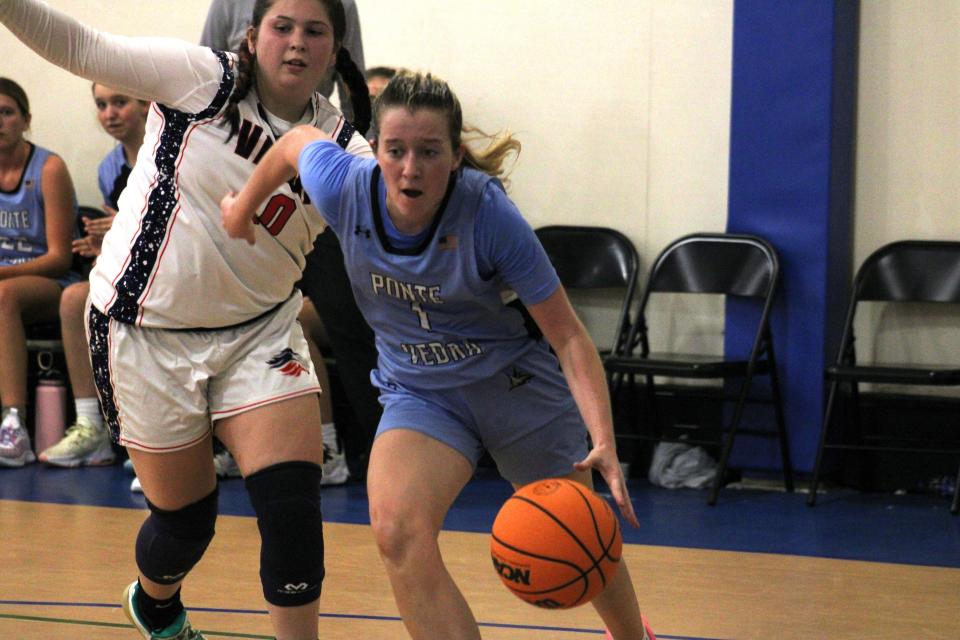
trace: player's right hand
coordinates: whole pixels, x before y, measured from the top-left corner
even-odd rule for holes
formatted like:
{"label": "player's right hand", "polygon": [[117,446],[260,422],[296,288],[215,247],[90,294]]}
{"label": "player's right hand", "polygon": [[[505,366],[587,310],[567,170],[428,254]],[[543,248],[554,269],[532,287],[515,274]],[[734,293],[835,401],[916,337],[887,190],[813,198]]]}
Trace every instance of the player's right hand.
{"label": "player's right hand", "polygon": [[235,192],[230,192],[223,197],[220,204],[222,222],[229,237],[237,239],[244,239],[249,244],[253,245],[255,242],[255,236],[253,220],[251,214],[242,210],[242,207],[237,205],[237,196]]}

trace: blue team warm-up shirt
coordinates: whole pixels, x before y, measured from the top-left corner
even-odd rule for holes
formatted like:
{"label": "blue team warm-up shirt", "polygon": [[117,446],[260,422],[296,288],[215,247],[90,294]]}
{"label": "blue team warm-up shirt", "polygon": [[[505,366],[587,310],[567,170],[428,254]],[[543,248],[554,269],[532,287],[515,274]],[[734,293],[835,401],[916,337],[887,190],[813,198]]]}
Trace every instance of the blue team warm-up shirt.
{"label": "blue team warm-up shirt", "polygon": [[30,154],[19,184],[13,191],[0,191],[0,264],[15,264],[25,262],[42,255],[46,254],[48,250],[41,179],[43,167],[50,154],[48,150],[32,144]]}
{"label": "blue team warm-up shirt", "polygon": [[98,166],[98,185],[103,199],[103,203],[116,211],[118,208],[118,198],[127,181],[131,168],[127,163],[123,146],[118,144],[104,157]]}
{"label": "blue team warm-up shirt", "polygon": [[413,238],[400,235],[390,222],[385,207],[385,187],[376,162],[349,155],[331,141],[317,141],[304,148],[299,159],[301,183],[340,240],[357,303],[376,335],[381,377],[424,389],[442,389],[462,386],[492,376],[536,346],[520,309],[502,300],[511,289],[526,306],[541,302],[556,291],[560,280],[535,235],[495,178],[466,167],[453,174],[445,202],[431,227]]}

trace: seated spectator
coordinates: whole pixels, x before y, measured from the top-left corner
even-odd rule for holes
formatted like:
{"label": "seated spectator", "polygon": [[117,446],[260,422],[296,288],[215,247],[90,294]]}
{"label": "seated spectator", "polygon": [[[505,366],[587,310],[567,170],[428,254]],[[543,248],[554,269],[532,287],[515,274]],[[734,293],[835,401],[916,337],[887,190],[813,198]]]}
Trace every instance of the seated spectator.
{"label": "seated spectator", "polygon": [[321,387],[323,391],[319,396],[324,448],[323,475],[321,481],[321,486],[339,485],[345,483],[349,478],[349,472],[343,448],[335,425],[328,370],[321,351],[321,347],[329,347],[329,341],[322,321],[310,298],[304,297],[302,308],[298,318],[307,341],[311,359]]}
{"label": "seated spectator", "polygon": [[27,353],[25,325],[55,321],[63,287],[80,280],[80,274],[72,271],[71,241],[76,224],[76,199],[71,179],[64,161],[51,151],[33,144],[24,137],[32,122],[28,98],[21,86],[7,78],[0,78],[0,403],[3,409],[0,424],[0,466],[19,467],[35,460],[26,428],[27,382]]}
{"label": "seated spectator", "polygon": [[[371,101],[375,101],[376,98],[391,79],[397,74],[396,68],[384,66],[377,66],[366,70],[365,76]],[[372,121],[366,137],[371,144],[375,143],[377,136],[377,130],[376,121]]]}
{"label": "seated spectator", "polygon": [[[65,467],[112,464],[116,458],[102,417],[90,362],[85,329],[84,305],[90,289],[87,279],[66,287],[60,301],[60,325],[70,384],[75,403],[76,419],[59,442],[40,453],[40,461],[54,466]],[[94,83],[92,89],[99,124],[119,143],[103,158],[98,167],[98,182],[103,201],[103,217],[82,219],[86,235],[73,241],[73,252],[87,258],[94,258],[99,255],[101,243],[116,214],[119,199],[143,141],[149,103],[132,98],[113,88]]]}
{"label": "seated spectator", "polygon": [[371,100],[375,99],[390,80],[395,76],[397,71],[395,68],[386,66],[376,66],[366,70],[365,75],[367,82],[368,89]]}

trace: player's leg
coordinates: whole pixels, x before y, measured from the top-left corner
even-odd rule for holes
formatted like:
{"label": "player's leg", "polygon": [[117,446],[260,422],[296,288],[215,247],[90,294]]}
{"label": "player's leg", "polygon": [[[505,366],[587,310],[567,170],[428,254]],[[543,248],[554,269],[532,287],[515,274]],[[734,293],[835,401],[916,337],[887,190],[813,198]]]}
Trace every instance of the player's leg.
{"label": "player's leg", "polygon": [[209,384],[210,411],[216,421],[216,434],[233,454],[242,473],[261,533],[260,578],[277,639],[282,640],[317,640],[319,600],[324,573],[320,488],[323,452],[319,406],[316,396],[320,386],[307,361],[309,351],[296,317],[302,306],[300,295],[295,295],[275,312],[251,324],[220,333],[218,345],[228,363]]}
{"label": "player's leg", "polygon": [[320,506],[320,486],[323,445],[319,429],[319,410],[315,395],[309,394],[270,404],[220,420],[217,425],[217,435],[233,453],[244,477],[257,516],[261,537],[261,579],[276,638],[280,640],[316,640],[320,591],[324,573],[322,525]]}
{"label": "player's leg", "polygon": [[[138,541],[138,564],[145,564],[150,568],[141,567],[140,581],[146,593],[154,598],[163,599],[170,597],[179,589],[182,578],[199,559],[212,537],[216,512],[216,477],[213,471],[211,439],[209,434],[198,443],[186,449],[172,452],[154,453],[129,447],[128,452],[138,473],[151,514],[141,531],[141,537]],[[183,548],[191,551],[167,566],[167,561],[175,559],[167,552],[178,545]],[[173,582],[163,576],[172,576],[182,574],[180,579]]]}
{"label": "player's leg", "polygon": [[[139,474],[150,512],[139,531],[136,542],[136,558],[140,577],[125,590],[123,605],[126,614],[144,637],[173,637],[190,633],[179,591],[182,580],[203,555],[214,533],[217,510],[217,498],[203,364],[215,360],[216,347],[206,334],[142,329],[114,321],[92,307],[87,317],[88,340],[94,378],[104,410],[105,419],[114,439],[127,447]],[[183,362],[193,362],[194,366],[183,366]]]}
{"label": "player's leg", "polygon": [[[645,623],[641,615],[637,597],[625,559],[621,559],[620,564],[612,579],[605,589],[591,601],[612,636],[616,640],[655,640],[651,634],[645,635]],[[564,477],[593,488],[591,471],[576,471]]]}
{"label": "player's leg", "polygon": [[458,451],[443,443],[422,433],[402,428],[396,428],[381,433],[374,442],[368,469],[367,483],[371,522],[380,554],[388,574],[397,604],[408,632],[414,640],[442,638],[453,640],[480,638],[477,624],[466,602],[443,563],[437,539],[444,518],[452,502],[472,476],[475,464]]}
{"label": "player's leg", "polygon": [[27,356],[25,322],[42,322],[54,320],[61,289],[60,285],[53,279],[36,276],[21,276],[0,281],[0,402],[3,408],[3,415],[0,424],[0,466],[21,466],[35,459],[26,427],[27,381]]}
{"label": "player's leg", "polygon": [[67,430],[65,436],[57,443],[40,453],[41,461],[56,466],[73,467],[83,465],[104,465],[113,463],[115,457],[101,413],[90,363],[85,328],[85,308],[89,287],[89,281],[82,281],[67,286],[63,291],[59,307],[61,334],[70,385],[75,404],[76,420]]}

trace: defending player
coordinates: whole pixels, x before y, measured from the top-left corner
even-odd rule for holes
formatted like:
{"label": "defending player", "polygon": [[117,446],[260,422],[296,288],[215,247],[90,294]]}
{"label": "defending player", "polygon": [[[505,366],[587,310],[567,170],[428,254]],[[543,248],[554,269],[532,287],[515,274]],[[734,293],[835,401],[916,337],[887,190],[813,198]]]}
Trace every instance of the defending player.
{"label": "defending player", "polygon": [[[445,83],[429,75],[402,73],[393,78],[376,102],[375,122],[380,126],[375,161],[349,157],[323,133],[299,126],[267,153],[240,194],[223,198],[224,222],[229,234],[260,245],[266,238],[253,226],[254,214],[276,186],[299,172],[304,186],[340,239],[357,302],[375,333],[380,360],[374,375],[385,408],[369,465],[368,486],[371,522],[407,630],[416,639],[479,639],[477,622],[441,559],[437,538],[449,506],[470,478],[484,449],[490,452],[503,476],[517,486],[545,477],[567,476],[590,486],[592,468],[601,472],[626,520],[637,525],[616,453],[606,381],[595,346],[575,314],[541,245],[497,180],[504,157],[520,145],[509,136],[498,138],[481,154],[463,146],[460,104]],[[653,638],[643,621],[625,565],[593,603],[616,640]],[[519,302],[503,302],[514,291]],[[588,452],[588,431],[594,447]]]}
{"label": "defending player", "polygon": [[290,128],[300,123],[325,130],[350,152],[371,155],[362,136],[314,88],[332,65],[365,97],[364,77],[339,46],[344,36],[344,14],[339,0],[257,0],[246,42],[237,55],[169,39],[116,37],[96,31],[36,0],[0,0],[0,21],[29,46],[59,67],[151,102],[144,147],[119,201],[119,209],[92,274],[88,330],[94,374],[111,435],[130,452],[151,511],[135,542],[140,578],[128,587],[123,608],[144,638],[200,638],[185,619],[179,586],[213,538],[218,504],[211,443],[213,430],[237,457],[262,533],[261,578],[276,637],[283,640],[317,639],[318,601],[324,572],[319,490],[322,452],[316,382],[301,329],[295,321],[302,299],[293,286],[323,222],[295,180],[273,189],[258,228],[264,239],[253,252],[225,237],[217,206],[224,192],[241,187],[262,155]]}

